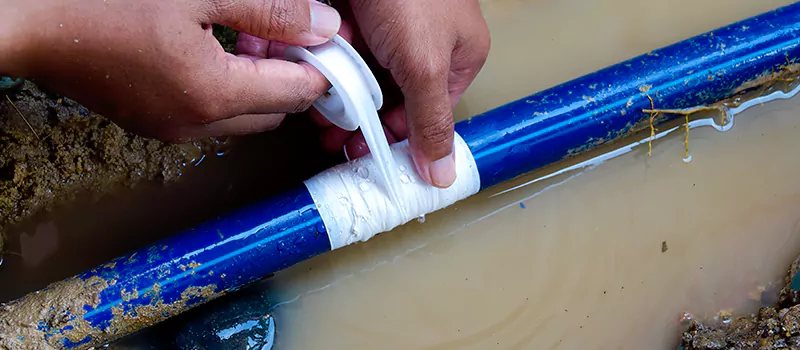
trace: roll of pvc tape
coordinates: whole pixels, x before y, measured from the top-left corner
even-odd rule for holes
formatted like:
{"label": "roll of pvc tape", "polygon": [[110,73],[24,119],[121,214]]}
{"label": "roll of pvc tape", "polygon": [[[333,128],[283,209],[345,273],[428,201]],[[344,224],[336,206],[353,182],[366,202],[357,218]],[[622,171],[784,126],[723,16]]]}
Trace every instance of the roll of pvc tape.
{"label": "roll of pvc tape", "polygon": [[[425,183],[415,171],[407,140],[389,147],[376,111],[382,107],[382,94],[377,81],[362,58],[343,38],[336,36],[328,43],[308,48],[289,46],[285,51],[285,57],[294,61],[305,61],[320,71],[330,82],[332,86],[328,93],[313,104],[318,111],[334,124],[343,129],[353,131],[361,127],[370,150],[370,154],[322,172],[305,183],[318,209],[327,231],[332,249],[367,240],[379,233],[388,231],[415,218],[446,207],[479,191],[480,181],[474,159],[468,147],[459,135],[455,134],[456,182],[448,189],[439,189]],[[383,181],[386,192],[380,191],[374,186]]]}
{"label": "roll of pvc tape", "polygon": [[313,105],[319,112],[334,124],[346,130],[353,131],[360,128],[371,153],[377,160],[384,189],[394,205],[398,206],[398,210],[404,213],[403,202],[400,198],[397,167],[394,160],[377,111],[382,105],[382,94],[377,81],[367,65],[357,52],[341,36],[335,36],[332,40],[322,45],[306,48],[293,46],[286,49],[285,56],[291,60],[308,62],[320,71],[330,82],[332,86],[326,95],[317,100]]}
{"label": "roll of pvc tape", "polygon": [[382,107],[383,99],[380,87],[375,77],[366,63],[350,44],[340,36],[336,35],[331,41],[324,44],[307,48],[295,46],[290,46],[285,49],[285,58],[295,61],[304,61],[315,67],[328,79],[332,86],[328,93],[314,102],[313,106],[325,117],[334,124],[343,129],[350,131],[356,130],[360,125],[355,106],[361,100],[359,96],[368,94],[375,106],[368,106],[377,110]]}

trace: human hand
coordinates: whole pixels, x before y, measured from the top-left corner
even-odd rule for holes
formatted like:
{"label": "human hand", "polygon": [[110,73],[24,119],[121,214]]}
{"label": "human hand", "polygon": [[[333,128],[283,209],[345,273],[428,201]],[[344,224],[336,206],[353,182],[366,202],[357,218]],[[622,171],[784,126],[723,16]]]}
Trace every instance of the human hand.
{"label": "human hand", "polygon": [[[420,176],[431,185],[446,188],[454,182],[456,177],[453,152],[454,132],[453,109],[485,63],[490,47],[489,31],[477,0],[350,0],[348,4],[334,4],[340,11],[344,21],[340,34],[358,49],[366,48],[374,55],[365,58],[387,71],[374,71],[379,79],[384,78],[382,86],[387,99],[382,118],[389,143],[408,138],[415,165]],[[343,147],[350,158],[361,156],[369,152],[361,132],[352,133],[335,127],[318,114],[312,111],[318,123],[327,127],[323,132],[323,145],[331,152],[341,152]]]}
{"label": "human hand", "polygon": [[[211,32],[211,23],[220,24],[269,40],[298,45],[314,45],[323,43],[335,35],[340,25],[340,17],[334,9],[313,0],[110,0],[97,1],[76,0],[5,0],[0,18],[0,73],[29,79],[44,87],[72,98],[140,135],[172,141],[182,141],[194,138],[251,133],[276,128],[286,113],[304,110],[330,87],[324,76],[309,65],[247,54],[236,56],[226,53]],[[280,45],[270,45],[270,41],[249,42],[241,40],[242,51],[262,50],[280,54]]]}

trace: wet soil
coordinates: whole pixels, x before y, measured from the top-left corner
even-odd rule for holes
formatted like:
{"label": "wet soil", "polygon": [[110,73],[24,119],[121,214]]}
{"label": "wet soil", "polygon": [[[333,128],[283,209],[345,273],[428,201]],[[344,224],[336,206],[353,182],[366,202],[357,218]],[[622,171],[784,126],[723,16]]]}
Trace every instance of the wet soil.
{"label": "wet soil", "polygon": [[796,277],[800,264],[800,257],[791,264],[785,280],[785,285],[778,296],[778,300],[774,306],[763,307],[754,315],[733,317],[729,312],[722,312],[711,320],[706,321],[688,320],[687,329],[683,332],[679,349],[692,350],[721,349],[756,349],[761,350],[784,349],[800,349],[800,278]]}
{"label": "wet soil", "polygon": [[99,196],[118,186],[131,186],[142,180],[159,180],[169,184],[181,176],[187,166],[201,156],[203,150],[214,144],[210,139],[184,144],[169,144],[139,137],[125,131],[103,117],[90,111],[68,98],[46,93],[28,81],[0,97],[0,185],[0,231],[22,221],[43,210],[50,210],[57,205],[74,199],[78,194],[89,192]]}
{"label": "wet soil", "polygon": [[[139,137],[125,131],[113,123],[68,98],[43,91],[30,82],[7,79],[7,84],[0,85],[0,262],[4,251],[4,237],[9,228],[41,212],[51,210],[56,206],[73,201],[79,194],[90,193],[97,198],[119,186],[130,187],[143,180],[172,183],[186,171],[187,165],[195,162],[218,144],[218,140],[209,139],[178,145]],[[238,33],[229,28],[214,25],[214,33],[227,53],[234,50]]]}

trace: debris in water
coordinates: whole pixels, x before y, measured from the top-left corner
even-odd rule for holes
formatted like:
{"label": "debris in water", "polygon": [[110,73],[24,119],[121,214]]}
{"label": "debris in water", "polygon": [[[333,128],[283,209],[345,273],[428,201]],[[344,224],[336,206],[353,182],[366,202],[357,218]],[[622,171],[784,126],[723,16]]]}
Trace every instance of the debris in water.
{"label": "debris in water", "polygon": [[685,148],[684,161],[687,163],[691,162],[691,156],[689,153],[689,135],[690,131],[689,118],[689,114],[685,115],[685,135],[684,142]]}
{"label": "debris in water", "polygon": [[663,253],[667,251],[668,250],[668,246],[667,241],[663,241],[661,247],[661,252]]}
{"label": "debris in water", "polygon": [[[650,138],[648,141],[648,156],[652,156],[652,142],[655,138],[655,133],[654,120],[658,113],[656,112],[650,112],[649,124],[650,132]],[[651,106],[651,110],[655,110],[654,102],[651,96],[647,95],[647,97],[649,100]]]}

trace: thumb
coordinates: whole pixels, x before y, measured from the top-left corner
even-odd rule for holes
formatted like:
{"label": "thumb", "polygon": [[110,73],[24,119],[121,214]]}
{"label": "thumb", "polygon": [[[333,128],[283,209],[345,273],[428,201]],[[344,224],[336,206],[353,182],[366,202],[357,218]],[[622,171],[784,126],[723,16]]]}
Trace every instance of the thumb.
{"label": "thumb", "polygon": [[208,17],[203,19],[206,22],[217,23],[263,39],[278,41],[286,44],[307,46],[321,44],[326,42],[336,35],[341,24],[341,17],[335,9],[316,0],[211,0],[213,10],[209,13]]}
{"label": "thumb", "polygon": [[[454,123],[450,97],[448,90],[448,80],[449,64],[441,64],[421,64],[413,66],[430,68],[409,72],[401,87],[405,96],[405,102],[410,146],[414,162],[418,172],[425,181],[434,186],[442,188],[446,188],[453,184],[456,178],[454,150]],[[431,63],[437,60],[426,60]]]}

